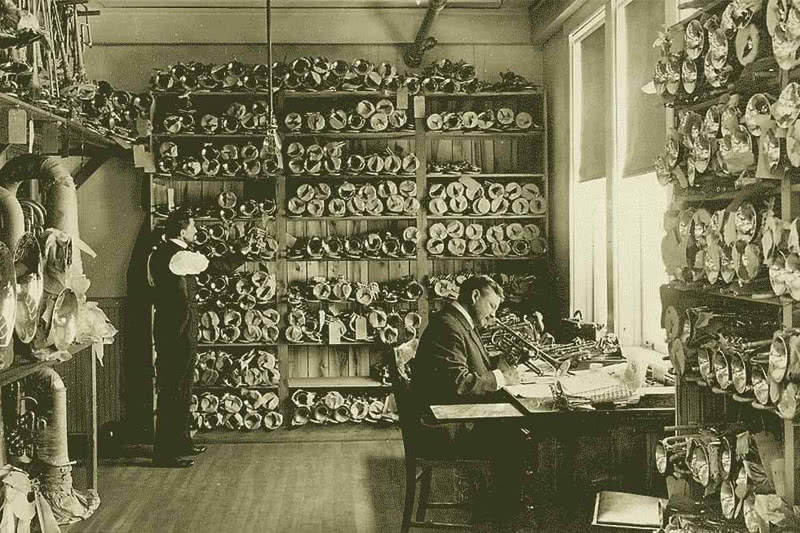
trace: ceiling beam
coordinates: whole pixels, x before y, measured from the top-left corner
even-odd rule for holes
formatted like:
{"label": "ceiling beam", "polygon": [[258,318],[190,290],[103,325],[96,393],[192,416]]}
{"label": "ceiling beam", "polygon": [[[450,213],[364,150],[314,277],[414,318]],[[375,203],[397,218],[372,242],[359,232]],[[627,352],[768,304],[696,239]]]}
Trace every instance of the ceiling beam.
{"label": "ceiling beam", "polygon": [[535,4],[530,7],[530,15],[531,25],[533,29],[532,34],[532,43],[541,45],[561,29],[564,23],[589,0],[547,0]]}

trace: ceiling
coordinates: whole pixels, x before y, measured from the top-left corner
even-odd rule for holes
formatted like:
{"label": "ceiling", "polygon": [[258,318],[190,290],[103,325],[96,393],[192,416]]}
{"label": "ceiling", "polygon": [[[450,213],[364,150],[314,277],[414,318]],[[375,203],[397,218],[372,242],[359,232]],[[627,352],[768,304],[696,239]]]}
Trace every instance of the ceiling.
{"label": "ceiling", "polygon": [[[200,8],[228,9],[260,8],[265,5],[266,0],[228,0],[224,2],[217,0],[90,0],[90,5],[100,8]],[[302,8],[326,9],[357,8],[381,9],[404,8],[426,8],[429,0],[272,0],[272,6],[279,9]],[[449,0],[447,5],[448,9],[454,8],[463,9],[496,9],[509,8],[514,9],[525,8],[537,5],[548,0]]]}

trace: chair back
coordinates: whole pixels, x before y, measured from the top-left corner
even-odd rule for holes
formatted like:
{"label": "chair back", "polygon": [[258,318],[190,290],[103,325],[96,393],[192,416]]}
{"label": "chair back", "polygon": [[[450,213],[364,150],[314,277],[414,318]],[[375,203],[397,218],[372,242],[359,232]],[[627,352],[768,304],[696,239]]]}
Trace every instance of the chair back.
{"label": "chair back", "polygon": [[417,341],[415,340],[394,348],[392,357],[389,366],[393,391],[395,399],[406,456],[416,456],[414,445],[420,432],[420,416],[422,412],[421,404],[415,396],[411,382],[413,376],[414,360],[413,356],[416,351]]}

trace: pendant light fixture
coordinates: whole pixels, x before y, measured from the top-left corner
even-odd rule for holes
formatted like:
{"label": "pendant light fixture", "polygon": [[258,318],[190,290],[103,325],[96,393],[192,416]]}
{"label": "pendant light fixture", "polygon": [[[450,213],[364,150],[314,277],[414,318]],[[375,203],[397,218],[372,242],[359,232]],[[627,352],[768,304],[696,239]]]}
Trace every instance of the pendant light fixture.
{"label": "pendant light fixture", "polygon": [[273,159],[276,161],[278,170],[283,171],[282,144],[278,131],[277,122],[274,110],[273,77],[272,75],[273,61],[272,57],[271,10],[271,0],[265,0],[267,47],[267,62],[270,70],[268,78],[269,104],[269,115],[266,136],[263,142],[263,152],[267,159]]}

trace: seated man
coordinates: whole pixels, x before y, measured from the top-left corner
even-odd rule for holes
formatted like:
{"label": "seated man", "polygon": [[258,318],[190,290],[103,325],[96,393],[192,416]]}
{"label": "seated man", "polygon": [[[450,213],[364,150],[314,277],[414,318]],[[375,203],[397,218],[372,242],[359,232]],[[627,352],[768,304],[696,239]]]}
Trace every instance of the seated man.
{"label": "seated man", "polygon": [[431,405],[506,401],[497,391],[507,384],[518,384],[519,380],[516,368],[508,364],[502,356],[492,360],[482,342],[476,328],[489,324],[503,299],[503,289],[489,276],[475,276],[462,283],[458,300],[448,304],[440,311],[432,315],[419,343],[414,361],[412,392],[416,404],[422,408],[421,419],[424,433],[432,438],[430,442],[461,456],[487,458],[491,459],[495,490],[490,501],[477,503],[488,506],[490,518],[497,523],[514,523],[519,521],[522,476],[524,469],[521,437],[518,423],[503,421],[490,421],[473,424],[434,424],[427,407]]}

